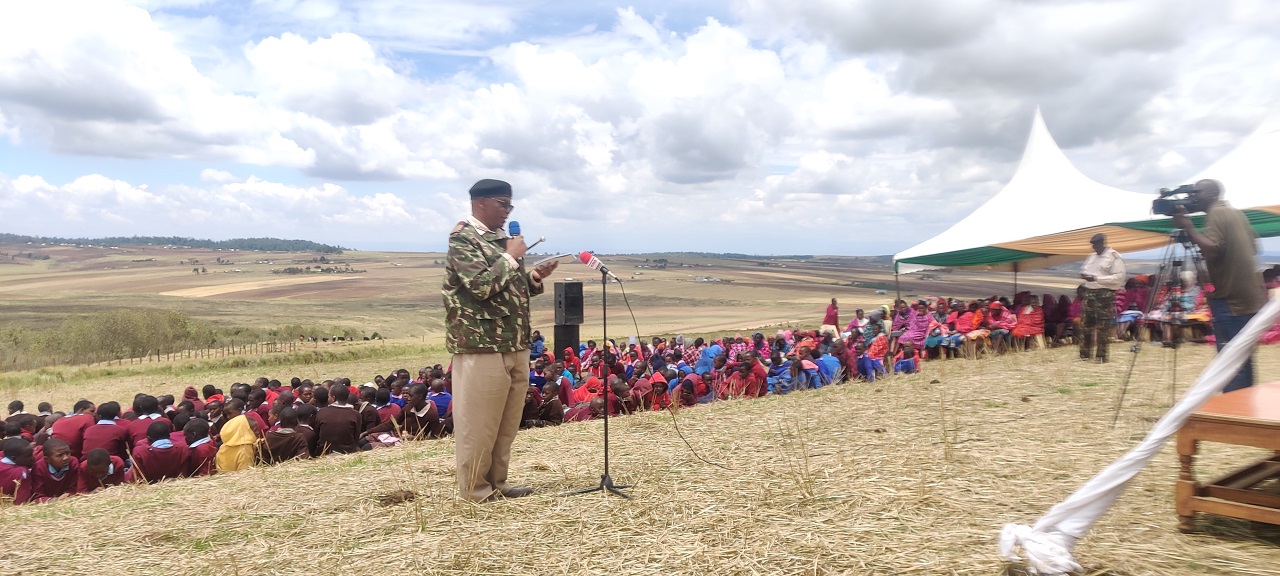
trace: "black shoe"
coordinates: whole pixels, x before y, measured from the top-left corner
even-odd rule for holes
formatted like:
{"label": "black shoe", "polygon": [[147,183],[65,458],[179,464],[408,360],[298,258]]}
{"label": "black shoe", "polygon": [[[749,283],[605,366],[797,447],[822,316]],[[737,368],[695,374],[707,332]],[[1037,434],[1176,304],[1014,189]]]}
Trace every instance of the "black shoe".
{"label": "black shoe", "polygon": [[534,492],[533,488],[529,487],[516,487],[508,489],[507,491],[501,493],[504,498],[517,498],[532,495]]}

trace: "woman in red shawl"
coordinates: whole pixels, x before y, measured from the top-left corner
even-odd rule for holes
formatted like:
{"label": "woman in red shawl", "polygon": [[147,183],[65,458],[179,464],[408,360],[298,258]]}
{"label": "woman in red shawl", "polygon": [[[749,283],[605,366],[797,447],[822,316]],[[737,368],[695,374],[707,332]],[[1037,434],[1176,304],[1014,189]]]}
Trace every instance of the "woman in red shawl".
{"label": "woman in red shawl", "polygon": [[1044,316],[1043,311],[1039,305],[1039,298],[1033,295],[1028,295],[1029,301],[1016,310],[1016,324],[1011,332],[1013,337],[1020,340],[1044,334]]}

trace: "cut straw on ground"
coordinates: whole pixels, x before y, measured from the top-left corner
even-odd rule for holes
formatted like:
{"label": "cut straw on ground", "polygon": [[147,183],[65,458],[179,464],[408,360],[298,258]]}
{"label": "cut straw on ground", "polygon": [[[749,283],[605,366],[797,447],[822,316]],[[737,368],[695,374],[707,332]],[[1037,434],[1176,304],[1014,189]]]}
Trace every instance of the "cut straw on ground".
{"label": "cut straw on ground", "polygon": [[[790,574],[985,575],[1025,573],[999,560],[995,543],[1005,522],[1030,523],[1131,447],[1169,406],[1170,364],[1167,351],[1151,347],[1143,351],[1114,429],[1111,414],[1130,355],[1116,345],[1112,364],[1082,363],[1071,349],[1026,352],[981,360],[926,363],[922,374],[761,399],[718,403],[680,411],[680,429],[702,457],[730,468],[726,471],[698,460],[675,434],[669,413],[652,413],[611,420],[611,473],[616,482],[632,484],[632,501],[600,494],[557,498],[559,492],[596,485],[601,471],[601,427],[598,421],[521,432],[515,443],[512,479],[537,489],[533,497],[480,506],[456,499],[452,440],[423,441],[371,452],[263,467],[229,475],[123,488],[49,504],[0,510],[0,525],[9,536],[0,554],[0,573],[135,574],[475,574]],[[1138,576],[1197,574],[1280,574],[1280,528],[1205,516],[1199,534],[1179,534],[1172,501],[1178,461],[1170,444],[1075,549],[1088,574]],[[1246,462],[1258,451],[1206,443],[1196,465],[1202,478]],[[1214,351],[1199,345],[1180,351],[1177,388],[1184,391]],[[1280,347],[1257,353],[1259,381],[1280,380]]]}

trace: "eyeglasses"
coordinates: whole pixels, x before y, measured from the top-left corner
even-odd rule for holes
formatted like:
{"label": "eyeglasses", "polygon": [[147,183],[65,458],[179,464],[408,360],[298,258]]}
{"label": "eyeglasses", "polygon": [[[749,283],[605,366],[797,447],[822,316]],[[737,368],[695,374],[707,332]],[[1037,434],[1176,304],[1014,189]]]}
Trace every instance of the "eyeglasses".
{"label": "eyeglasses", "polygon": [[514,210],[514,204],[508,201],[494,198],[495,202],[501,207],[508,212]]}

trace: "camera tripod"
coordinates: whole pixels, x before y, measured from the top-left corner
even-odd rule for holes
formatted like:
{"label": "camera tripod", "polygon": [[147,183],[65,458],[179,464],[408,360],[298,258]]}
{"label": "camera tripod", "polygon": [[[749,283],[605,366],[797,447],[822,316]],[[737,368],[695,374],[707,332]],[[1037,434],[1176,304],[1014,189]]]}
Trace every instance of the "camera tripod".
{"label": "camera tripod", "polygon": [[[1165,311],[1160,320],[1172,327],[1170,338],[1163,340],[1162,347],[1172,349],[1172,366],[1170,380],[1170,398],[1171,404],[1176,397],[1177,353],[1183,341],[1182,329],[1186,324],[1186,315],[1196,303],[1186,303],[1182,277],[1184,272],[1193,272],[1196,277],[1195,287],[1202,288],[1200,279],[1207,277],[1201,253],[1184,230],[1176,230],[1170,234],[1157,272],[1150,283],[1147,298],[1143,305],[1144,316],[1151,314],[1159,300]],[[1116,425],[1142,346],[1142,341],[1136,341],[1130,347],[1131,361],[1116,400],[1113,411],[1112,428]],[[1165,298],[1157,298],[1163,289]]]}

